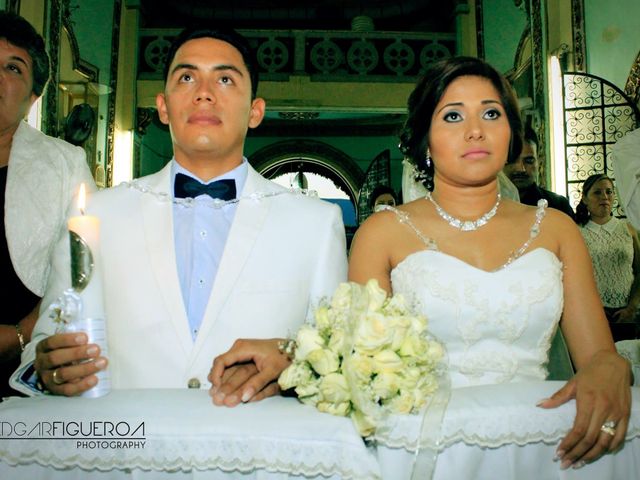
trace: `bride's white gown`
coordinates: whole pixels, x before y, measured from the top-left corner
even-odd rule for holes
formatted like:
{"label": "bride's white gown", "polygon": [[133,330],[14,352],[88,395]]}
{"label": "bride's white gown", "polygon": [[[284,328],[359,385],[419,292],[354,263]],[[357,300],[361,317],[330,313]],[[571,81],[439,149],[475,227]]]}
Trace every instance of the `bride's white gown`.
{"label": "bride's white gown", "polygon": [[[640,389],[634,388],[634,410],[625,448],[615,455],[607,455],[595,463],[576,470],[562,470],[553,457],[558,444],[571,427],[575,414],[575,402],[550,410],[536,407],[537,402],[549,396],[562,386],[563,382],[546,382],[548,350],[562,313],[562,264],[553,253],[543,248],[527,249],[528,244],[496,271],[487,272],[437,250],[437,246],[413,225],[410,218],[395,209],[398,219],[424,241],[426,249],[407,256],[391,273],[393,292],[402,294],[426,315],[430,331],[447,346],[452,394],[441,428],[442,445],[433,478],[537,478],[640,478]],[[419,432],[418,421],[411,417],[398,418],[395,428],[380,441],[387,446],[378,449],[385,479],[407,477],[410,470],[412,445]],[[534,238],[544,214],[543,207],[539,207],[536,223],[530,231]]]}

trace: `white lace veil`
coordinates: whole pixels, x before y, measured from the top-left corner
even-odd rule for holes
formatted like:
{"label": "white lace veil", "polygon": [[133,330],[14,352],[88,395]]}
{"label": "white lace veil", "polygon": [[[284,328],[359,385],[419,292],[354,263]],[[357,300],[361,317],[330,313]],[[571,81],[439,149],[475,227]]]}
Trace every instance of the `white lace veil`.
{"label": "white lace veil", "polygon": [[[426,189],[420,180],[416,180],[418,173],[416,168],[406,157],[403,161],[402,186],[401,184],[403,202],[407,203],[426,195]],[[503,198],[508,198],[518,202],[520,201],[518,191],[516,187],[501,170],[497,176],[500,192]]]}

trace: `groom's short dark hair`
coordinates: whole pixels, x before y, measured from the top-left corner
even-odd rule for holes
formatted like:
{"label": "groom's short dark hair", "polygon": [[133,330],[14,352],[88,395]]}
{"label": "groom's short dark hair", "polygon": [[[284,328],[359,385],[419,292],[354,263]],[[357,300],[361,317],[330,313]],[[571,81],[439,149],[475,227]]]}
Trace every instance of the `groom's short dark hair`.
{"label": "groom's short dark hair", "polygon": [[173,41],[168,51],[163,72],[164,82],[167,82],[170,67],[178,49],[188,41],[201,38],[210,38],[220,40],[228,43],[238,50],[242,57],[245,65],[249,73],[251,83],[252,99],[256,98],[259,79],[258,70],[258,63],[253,49],[246,38],[233,29],[221,27],[190,27],[183,30]]}

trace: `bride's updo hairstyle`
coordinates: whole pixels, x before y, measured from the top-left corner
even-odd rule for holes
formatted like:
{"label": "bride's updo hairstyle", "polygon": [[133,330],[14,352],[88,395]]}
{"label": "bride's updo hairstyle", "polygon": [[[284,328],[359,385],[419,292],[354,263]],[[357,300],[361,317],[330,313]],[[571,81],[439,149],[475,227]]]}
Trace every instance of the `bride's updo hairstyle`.
{"label": "bride's updo hairstyle", "polygon": [[510,147],[507,162],[515,161],[520,154],[522,147],[522,124],[517,99],[512,88],[506,79],[489,64],[477,58],[460,56],[445,59],[431,64],[425,72],[408,99],[408,116],[400,134],[400,142],[399,147],[402,152],[416,167],[425,186],[429,190],[433,190],[433,160],[428,167],[426,157],[428,145],[428,137],[432,118],[435,108],[449,85],[456,79],[463,76],[475,76],[485,78],[490,81],[498,93],[506,114],[511,131]]}

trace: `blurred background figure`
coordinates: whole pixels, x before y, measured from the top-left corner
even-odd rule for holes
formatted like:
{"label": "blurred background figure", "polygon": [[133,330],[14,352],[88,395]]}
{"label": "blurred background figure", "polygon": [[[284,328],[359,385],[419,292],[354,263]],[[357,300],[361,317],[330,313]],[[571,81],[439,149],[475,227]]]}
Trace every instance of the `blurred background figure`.
{"label": "blurred background figure", "polygon": [[637,338],[638,334],[637,310],[640,303],[640,247],[636,230],[627,222],[612,215],[612,208],[615,202],[614,182],[604,174],[594,174],[587,178],[583,185],[581,200],[576,209],[576,219],[591,255],[597,286],[615,341]]}
{"label": "blurred background figure", "polygon": [[539,176],[538,145],[538,139],[536,134],[532,128],[526,127],[524,131],[524,139],[522,151],[516,160],[506,164],[503,170],[506,175],[513,183],[517,187],[521,203],[535,207],[540,199],[547,199],[549,207],[557,209],[564,212],[572,218],[576,217],[567,198],[538,186]]}
{"label": "blurred background figure", "polygon": [[640,229],[640,184],[640,128],[628,133],[620,139],[611,147],[612,165],[617,183],[618,199],[626,215],[628,220],[634,228]]}
{"label": "blurred background figure", "polygon": [[379,211],[383,206],[390,206],[395,207],[398,203],[395,191],[392,188],[385,185],[378,185],[372,192],[370,198],[370,205],[373,212]]}

